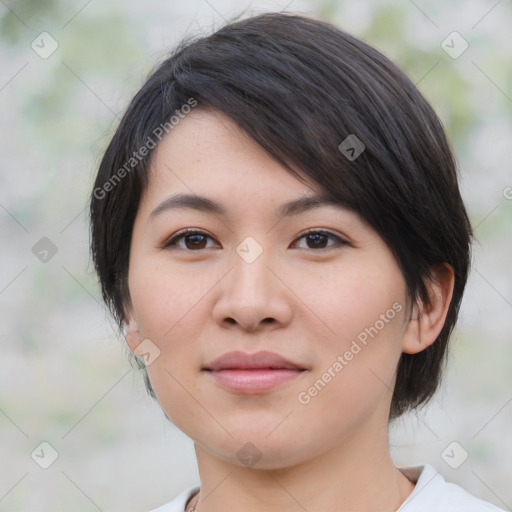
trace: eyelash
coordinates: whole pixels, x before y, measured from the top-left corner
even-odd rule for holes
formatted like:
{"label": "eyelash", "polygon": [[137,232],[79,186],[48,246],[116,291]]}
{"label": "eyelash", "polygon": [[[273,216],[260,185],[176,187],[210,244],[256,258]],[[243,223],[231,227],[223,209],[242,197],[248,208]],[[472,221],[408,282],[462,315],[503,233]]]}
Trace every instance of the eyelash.
{"label": "eyelash", "polygon": [[[164,242],[161,246],[161,248],[172,249],[177,247],[176,242],[189,236],[196,235],[202,235],[211,239],[213,238],[205,232],[191,228],[188,228],[177,233]],[[329,231],[318,229],[311,229],[299,235],[296,240],[299,240],[313,234],[325,235],[336,240],[336,243],[324,248],[318,249],[310,249],[316,252],[327,250],[337,245],[349,245],[347,241]],[[194,250],[185,248],[186,251],[191,252],[197,252],[203,250],[201,249]]]}

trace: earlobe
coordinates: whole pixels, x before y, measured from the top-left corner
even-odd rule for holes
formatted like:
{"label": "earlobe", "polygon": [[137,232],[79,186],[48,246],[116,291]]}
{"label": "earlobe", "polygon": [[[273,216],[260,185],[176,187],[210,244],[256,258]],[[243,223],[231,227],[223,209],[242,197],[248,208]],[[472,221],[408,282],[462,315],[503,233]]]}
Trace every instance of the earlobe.
{"label": "earlobe", "polygon": [[125,336],[126,341],[129,347],[132,351],[135,351],[136,347],[140,344],[142,340],[139,335],[139,331],[137,330],[127,330]]}
{"label": "earlobe", "polygon": [[402,347],[402,351],[409,354],[414,354],[422,351],[435,342],[443,327],[453,294],[454,280],[454,270],[449,264],[445,263],[433,270],[433,279],[429,281],[428,288],[430,303],[425,305],[422,301],[412,307],[412,315],[403,338]]}
{"label": "earlobe", "polygon": [[142,341],[139,334],[139,329],[138,324],[134,317],[133,313],[129,312],[126,316],[127,320],[126,325],[127,325],[126,329],[125,338],[128,345],[133,352],[140,343]]}

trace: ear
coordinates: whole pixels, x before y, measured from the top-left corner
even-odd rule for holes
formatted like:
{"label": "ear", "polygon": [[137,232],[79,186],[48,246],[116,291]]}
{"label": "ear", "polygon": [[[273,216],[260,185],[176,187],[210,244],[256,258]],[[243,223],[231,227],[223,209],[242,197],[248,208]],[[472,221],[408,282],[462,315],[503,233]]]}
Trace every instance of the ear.
{"label": "ear", "polygon": [[454,272],[452,267],[448,263],[443,263],[432,270],[432,278],[427,284],[430,302],[430,304],[425,304],[421,303],[413,305],[410,319],[403,337],[402,344],[402,351],[409,354],[414,354],[420,352],[435,342],[444,325],[453,293],[454,281]]}
{"label": "ear", "polygon": [[126,320],[126,329],[125,338],[129,347],[133,352],[139,346],[142,340],[139,334],[139,328],[138,323],[133,312],[130,307],[126,312],[125,316]]}

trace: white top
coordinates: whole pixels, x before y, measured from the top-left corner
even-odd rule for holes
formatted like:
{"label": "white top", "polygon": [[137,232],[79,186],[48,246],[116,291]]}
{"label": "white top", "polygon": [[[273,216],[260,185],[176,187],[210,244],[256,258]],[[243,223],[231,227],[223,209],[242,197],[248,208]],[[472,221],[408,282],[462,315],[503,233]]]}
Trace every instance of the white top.
{"label": "white top", "polygon": [[[505,512],[505,510],[497,507],[472,495],[456,484],[447,482],[435,468],[429,465],[399,469],[416,484],[413,491],[396,512]],[[195,486],[182,492],[172,501],[148,512],[184,512],[186,503],[201,487]]]}

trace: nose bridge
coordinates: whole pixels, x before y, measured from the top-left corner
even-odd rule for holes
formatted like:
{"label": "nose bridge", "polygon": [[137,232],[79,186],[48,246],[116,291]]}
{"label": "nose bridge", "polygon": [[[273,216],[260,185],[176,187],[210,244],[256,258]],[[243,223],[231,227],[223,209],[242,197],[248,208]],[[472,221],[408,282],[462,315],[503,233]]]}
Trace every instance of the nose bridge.
{"label": "nose bridge", "polygon": [[254,237],[248,236],[237,246],[233,255],[232,260],[233,269],[231,278],[232,282],[231,293],[239,294],[238,299],[242,305],[244,302],[253,304],[269,302],[273,284],[269,281],[274,277],[267,267],[272,267],[272,252],[269,247],[264,248]]}
{"label": "nose bridge", "polygon": [[267,324],[270,319],[281,324],[287,323],[290,319],[292,309],[284,290],[284,285],[274,276],[276,264],[271,249],[262,245],[254,237],[246,237],[234,250],[230,264],[231,269],[221,286],[219,296],[213,312],[217,322],[230,324],[234,321],[242,327],[248,330],[254,330],[261,324]]}

